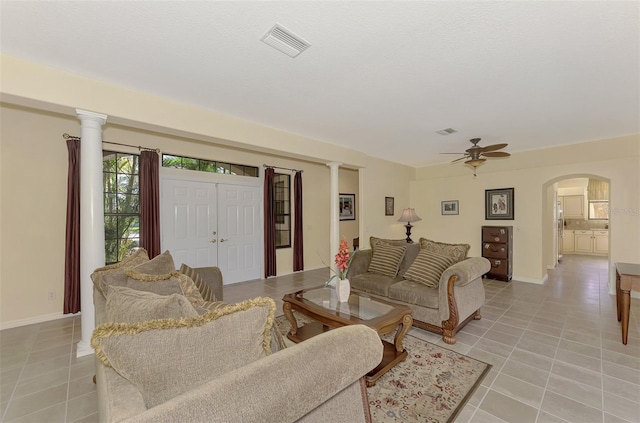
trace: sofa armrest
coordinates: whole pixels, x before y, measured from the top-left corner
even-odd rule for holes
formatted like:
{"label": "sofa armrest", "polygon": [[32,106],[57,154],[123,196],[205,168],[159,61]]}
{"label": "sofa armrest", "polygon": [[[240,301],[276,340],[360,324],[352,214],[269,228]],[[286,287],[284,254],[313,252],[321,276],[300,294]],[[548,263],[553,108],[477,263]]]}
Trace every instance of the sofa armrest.
{"label": "sofa armrest", "polygon": [[[376,332],[362,325],[354,325],[333,330],[259,360],[208,382],[126,421],[145,422],[208,421],[225,422],[294,422],[354,384],[360,384],[360,378],[378,365],[382,358],[383,346]],[[326,416],[326,421],[338,422],[363,421],[368,410],[366,393],[357,392],[361,401],[351,401],[348,407],[335,416]]]}
{"label": "sofa armrest", "polygon": [[372,257],[373,249],[366,249],[364,250],[359,250],[355,252],[347,273],[347,278],[352,278],[360,274],[367,273],[368,269]]}
{"label": "sofa armrest", "polygon": [[223,301],[223,277],[219,267],[205,267],[193,268],[202,278],[209,287],[215,296],[217,301]]}
{"label": "sofa armrest", "polygon": [[446,287],[447,283],[451,276],[456,275],[458,279],[454,282],[456,286],[464,286],[485,274],[490,270],[490,263],[486,258],[480,257],[470,257],[449,267],[441,276],[440,285]]}

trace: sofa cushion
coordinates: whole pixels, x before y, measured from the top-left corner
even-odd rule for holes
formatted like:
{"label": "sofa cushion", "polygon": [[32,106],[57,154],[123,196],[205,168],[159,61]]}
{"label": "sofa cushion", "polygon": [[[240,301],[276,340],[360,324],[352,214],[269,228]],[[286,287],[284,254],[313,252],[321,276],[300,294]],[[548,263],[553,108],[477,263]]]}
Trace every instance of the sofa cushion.
{"label": "sofa cushion", "polygon": [[177,272],[173,272],[165,274],[155,275],[144,274],[128,268],[125,273],[128,277],[126,286],[129,288],[141,291],[151,292],[160,295],[183,294],[180,281],[176,276]]}
{"label": "sofa cushion", "polygon": [[420,245],[413,243],[407,243],[405,239],[398,240],[377,238],[372,236],[370,239],[370,244],[373,251],[379,245],[389,244],[396,246],[402,246],[406,247],[405,254],[400,264],[398,271],[398,275],[401,276],[408,270],[411,264],[417,255],[420,249]]}
{"label": "sofa cushion", "polygon": [[420,283],[429,287],[434,288],[439,286],[442,273],[449,267],[457,262],[456,258],[433,253],[424,249],[419,253],[411,266],[404,276],[405,279],[413,282]]}
{"label": "sofa cushion", "polygon": [[423,249],[436,254],[453,257],[455,258],[457,262],[464,260],[467,256],[470,246],[469,244],[451,244],[438,242],[422,238],[421,237],[419,241],[421,249]]}
{"label": "sofa cushion", "polygon": [[422,284],[406,280],[390,285],[388,298],[394,300],[410,304],[415,304],[424,307],[435,309],[439,309],[439,290],[436,288],[432,288]]}
{"label": "sofa cushion", "polygon": [[355,290],[382,296],[388,296],[389,288],[392,285],[402,280],[401,277],[392,278],[376,273],[363,273],[349,279],[350,281],[351,288]]}
{"label": "sofa cushion", "polygon": [[155,320],[142,323],[106,323],[95,329],[91,342],[98,358],[136,386],[142,394],[147,408],[151,408],[194,388],[214,378],[271,354],[270,340],[275,310],[275,302],[269,298],[256,298],[207,313],[199,317],[177,320]]}
{"label": "sofa cushion", "polygon": [[207,284],[198,272],[186,264],[182,263],[179,272],[189,277],[194,283],[200,293],[203,300],[213,302],[217,301],[216,297]]}
{"label": "sofa cushion", "polygon": [[126,257],[120,262],[95,269],[91,276],[93,282],[96,289],[104,295],[106,296],[107,287],[111,285],[120,286],[126,286],[128,277],[125,275],[124,270],[141,264],[150,261],[146,250],[142,248],[139,248]]}
{"label": "sofa cushion", "polygon": [[[165,252],[157,256],[130,269],[129,276],[133,273],[139,273],[145,275],[161,275],[170,273],[176,270],[176,268],[172,257],[169,251],[165,251]],[[143,279],[139,278],[137,279],[141,280]]]}
{"label": "sofa cushion", "polygon": [[368,268],[368,272],[381,274],[392,278],[396,277],[401,262],[404,256],[406,250],[406,246],[396,246],[384,243],[379,243],[373,251],[371,260]]}
{"label": "sofa cushion", "polygon": [[157,319],[176,319],[193,317],[197,317],[198,313],[185,296],[176,294],[165,296],[158,295],[154,293],[136,290],[125,287],[115,286],[111,286],[108,291],[106,301],[106,307],[107,321],[128,323],[141,322]]}

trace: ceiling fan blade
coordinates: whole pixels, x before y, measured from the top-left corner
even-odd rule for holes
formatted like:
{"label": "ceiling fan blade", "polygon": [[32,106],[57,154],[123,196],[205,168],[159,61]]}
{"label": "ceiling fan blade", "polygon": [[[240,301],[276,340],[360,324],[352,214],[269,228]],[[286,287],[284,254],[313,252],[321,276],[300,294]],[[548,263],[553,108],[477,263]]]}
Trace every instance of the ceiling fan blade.
{"label": "ceiling fan blade", "polygon": [[466,156],[466,155],[462,157],[454,160],[451,162],[449,163],[454,163],[459,161],[464,160],[469,158],[469,156]]}
{"label": "ceiling fan blade", "polygon": [[510,153],[504,152],[484,152],[480,154],[485,157],[509,157],[510,155]]}
{"label": "ceiling fan blade", "polygon": [[480,149],[484,152],[486,152],[498,150],[504,148],[509,145],[507,143],[504,143],[500,144],[496,144],[483,147]]}
{"label": "ceiling fan blade", "polygon": [[465,153],[438,153],[441,154],[454,154],[458,155],[463,154],[467,154]]}

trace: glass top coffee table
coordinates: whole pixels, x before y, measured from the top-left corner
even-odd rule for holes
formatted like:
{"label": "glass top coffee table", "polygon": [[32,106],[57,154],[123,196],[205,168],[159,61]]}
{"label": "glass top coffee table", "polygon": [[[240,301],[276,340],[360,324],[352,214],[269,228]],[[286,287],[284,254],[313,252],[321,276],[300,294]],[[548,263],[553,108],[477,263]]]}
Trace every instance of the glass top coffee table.
{"label": "glass top coffee table", "polygon": [[[332,329],[348,325],[363,324],[377,331],[380,336],[396,330],[393,344],[382,339],[384,350],[382,362],[366,376],[367,386],[373,386],[377,379],[398,363],[406,359],[407,353],[402,344],[404,337],[412,325],[411,309],[407,306],[393,303],[361,293],[352,291],[348,303],[338,303],[334,288],[325,286],[294,292],[283,297],[283,313],[291,324],[291,329],[287,335],[288,339],[297,343]],[[299,327],[292,310],[296,311],[314,320]]]}

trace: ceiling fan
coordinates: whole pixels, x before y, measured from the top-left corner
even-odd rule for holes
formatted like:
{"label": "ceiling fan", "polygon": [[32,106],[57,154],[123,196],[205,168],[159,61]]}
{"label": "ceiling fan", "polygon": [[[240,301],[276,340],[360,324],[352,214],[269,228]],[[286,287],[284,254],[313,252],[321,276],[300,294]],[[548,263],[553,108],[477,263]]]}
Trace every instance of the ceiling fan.
{"label": "ceiling fan", "polygon": [[463,154],[463,157],[454,160],[450,163],[454,163],[466,159],[464,163],[473,167],[474,169],[474,176],[476,175],[475,170],[479,166],[485,162],[487,157],[491,158],[496,157],[510,157],[509,153],[500,151],[496,151],[506,147],[508,144],[504,143],[491,145],[484,147],[479,146],[478,144],[482,138],[474,138],[469,141],[474,145],[462,153],[441,153],[444,154]]}

